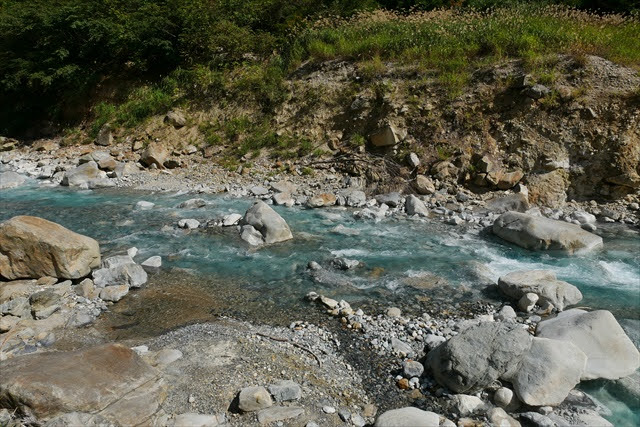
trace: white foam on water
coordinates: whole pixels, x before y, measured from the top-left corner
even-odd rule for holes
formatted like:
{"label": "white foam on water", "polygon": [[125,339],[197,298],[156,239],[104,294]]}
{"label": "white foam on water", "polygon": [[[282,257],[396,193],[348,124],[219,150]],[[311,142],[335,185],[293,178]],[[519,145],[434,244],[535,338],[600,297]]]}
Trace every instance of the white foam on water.
{"label": "white foam on water", "polygon": [[331,254],[337,257],[346,257],[365,256],[370,255],[370,251],[362,249],[342,249],[340,250],[330,250]]}
{"label": "white foam on water", "polygon": [[640,272],[638,268],[619,261],[599,261],[599,265],[604,271],[605,277],[614,283],[635,288],[640,290]]}

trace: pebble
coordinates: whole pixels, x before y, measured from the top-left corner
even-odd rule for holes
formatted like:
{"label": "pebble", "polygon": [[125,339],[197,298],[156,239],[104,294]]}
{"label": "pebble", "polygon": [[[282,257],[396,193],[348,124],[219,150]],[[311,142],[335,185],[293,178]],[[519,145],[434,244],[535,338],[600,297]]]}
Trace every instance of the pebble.
{"label": "pebble", "polygon": [[337,411],[336,410],[334,407],[330,406],[323,406],[322,410],[323,410],[324,413],[329,414],[333,414]]}

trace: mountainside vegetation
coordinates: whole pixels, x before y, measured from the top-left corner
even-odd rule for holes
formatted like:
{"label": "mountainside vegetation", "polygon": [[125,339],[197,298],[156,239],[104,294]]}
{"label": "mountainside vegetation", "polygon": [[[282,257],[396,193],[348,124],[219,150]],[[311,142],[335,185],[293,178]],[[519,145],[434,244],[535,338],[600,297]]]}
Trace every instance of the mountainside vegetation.
{"label": "mountainside vegetation", "polygon": [[637,0],[572,0],[557,2],[542,2],[479,0],[389,0],[353,2],[345,0],[286,1],[276,0],[20,0],[0,0],[0,133],[17,136],[46,134],[89,121],[89,133],[94,136],[105,122],[131,128],[152,115],[163,113],[174,107],[242,99],[257,104],[266,115],[284,101],[283,79],[303,63],[340,59],[357,62],[365,75],[374,80],[386,61],[407,64],[437,76],[453,95],[460,92],[474,67],[508,58],[520,58],[532,69],[544,67],[546,54],[563,53],[579,56],[593,54],[636,68],[640,65],[640,24]]}

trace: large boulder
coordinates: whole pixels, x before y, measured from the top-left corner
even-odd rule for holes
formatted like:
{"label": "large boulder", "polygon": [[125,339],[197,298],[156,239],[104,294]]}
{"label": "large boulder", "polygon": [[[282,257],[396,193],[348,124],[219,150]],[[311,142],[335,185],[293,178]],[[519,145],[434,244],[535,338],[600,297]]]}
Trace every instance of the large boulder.
{"label": "large boulder", "polygon": [[556,406],[563,402],[573,388],[579,383],[587,362],[587,357],[581,349],[571,343],[542,338],[534,338],[530,349],[523,357],[517,370],[510,379],[517,395],[520,400],[530,406]]}
{"label": "large boulder", "polygon": [[145,424],[158,409],[165,396],[164,386],[156,371],[145,362],[132,350],[119,344],[107,344],[88,349],[71,352],[49,352],[13,358],[0,363],[0,407],[15,409],[21,414],[32,415],[45,420],[63,413],[77,412],[97,414],[121,425],[134,425]]}
{"label": "large boulder", "polygon": [[600,310],[589,312],[578,309],[571,309],[560,314],[555,318],[538,323],[536,335],[539,337],[571,342],[583,351],[587,357],[586,367],[580,379],[585,380],[601,378],[610,379],[617,379],[633,374],[640,366],[640,353],[611,313],[605,310]]}
{"label": "large boulder", "polygon": [[438,414],[413,407],[407,407],[388,411],[387,411],[378,417],[374,425],[376,427],[436,427],[440,425],[440,418]]}
{"label": "large boulder", "polygon": [[100,251],[98,242],[92,238],[73,232],[62,226],[55,223],[41,218],[29,216],[17,216],[0,224],[0,274],[4,279],[11,280],[23,278],[38,278],[46,276],[68,279],[76,279],[88,275],[92,269],[100,266]]}
{"label": "large boulder", "polygon": [[269,206],[265,203],[261,201],[257,201],[253,206],[248,209],[242,221],[243,224],[250,225],[261,234],[266,244],[276,243],[288,240],[293,238],[290,228],[282,217]]}
{"label": "large boulder", "polygon": [[61,182],[61,185],[66,186],[89,187],[91,182],[106,179],[106,173],[100,170],[97,163],[94,161],[89,161],[65,173]]}
{"label": "large boulder", "polygon": [[169,151],[161,144],[156,142],[151,142],[146,148],[141,155],[140,162],[145,166],[150,167],[155,164],[159,168],[163,168],[163,164],[167,159],[169,155]]}
{"label": "large boulder", "polygon": [[14,188],[22,185],[26,181],[25,177],[15,172],[11,171],[7,171],[3,172],[0,172],[0,190],[5,189]]}
{"label": "large boulder", "polygon": [[405,204],[405,210],[408,215],[417,215],[427,217],[429,216],[429,211],[424,204],[420,199],[413,195],[409,195],[406,199]]}
{"label": "large boulder", "polygon": [[601,248],[604,240],[599,236],[584,230],[580,226],[564,222],[517,212],[509,211],[497,218],[493,225],[493,232],[501,238],[524,248],[535,250],[560,250],[570,253]]}
{"label": "large boulder", "polygon": [[458,393],[472,392],[484,389],[499,378],[509,378],[516,369],[521,358],[529,349],[531,345],[532,338],[520,325],[509,322],[484,322],[475,326],[468,328],[428,353],[426,364],[431,370],[436,380],[441,384]]}
{"label": "large boulder", "polygon": [[518,300],[528,293],[535,293],[539,298],[539,305],[546,303],[551,303],[558,311],[562,311],[566,306],[575,304],[582,300],[582,295],[578,288],[567,282],[558,280],[554,272],[547,270],[527,270],[525,271],[515,271],[499,278],[498,285],[499,289],[506,295],[516,300]]}

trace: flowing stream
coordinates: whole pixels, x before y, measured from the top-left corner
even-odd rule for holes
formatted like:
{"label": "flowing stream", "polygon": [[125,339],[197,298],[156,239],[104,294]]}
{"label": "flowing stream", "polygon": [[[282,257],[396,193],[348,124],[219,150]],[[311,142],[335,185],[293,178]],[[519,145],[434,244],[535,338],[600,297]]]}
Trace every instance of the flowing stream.
{"label": "flowing stream", "polygon": [[[640,339],[640,233],[621,226],[612,226],[599,230],[605,241],[604,251],[574,256],[530,252],[504,243],[488,233],[472,231],[430,220],[420,221],[390,218],[379,223],[353,220],[352,210],[340,208],[316,209],[274,207],[290,225],[295,239],[284,243],[258,249],[249,248],[239,237],[234,227],[187,232],[176,228],[175,223],[182,218],[194,218],[204,223],[230,213],[244,213],[253,200],[233,198],[227,195],[197,195],[137,192],[121,190],[77,191],[60,187],[45,187],[32,184],[15,189],[3,191],[0,196],[0,221],[16,215],[35,215],[54,221],[99,241],[103,255],[119,254],[134,246],[140,250],[135,259],[140,262],[152,255],[162,255],[164,272],[185,272],[206,294],[208,279],[217,285],[211,288],[212,297],[223,291],[223,287],[247,290],[267,300],[276,300],[281,309],[296,305],[307,292],[313,290],[353,302],[392,297],[397,300],[419,288],[422,293],[438,298],[479,298],[487,283],[508,272],[525,269],[549,269],[555,271],[559,278],[577,286],[585,296],[580,306],[612,311],[637,345]],[[592,383],[580,386],[602,400],[613,412],[608,418],[617,425],[640,425],[640,410],[607,383]],[[365,266],[348,271],[326,269],[328,273],[316,282],[307,271],[308,261],[315,261],[326,264],[336,256],[359,260]],[[208,207],[193,210],[176,208],[179,203],[193,197],[205,198]],[[156,205],[150,210],[135,210],[135,204],[141,200],[152,201]],[[182,310],[189,311],[188,303]]]}

